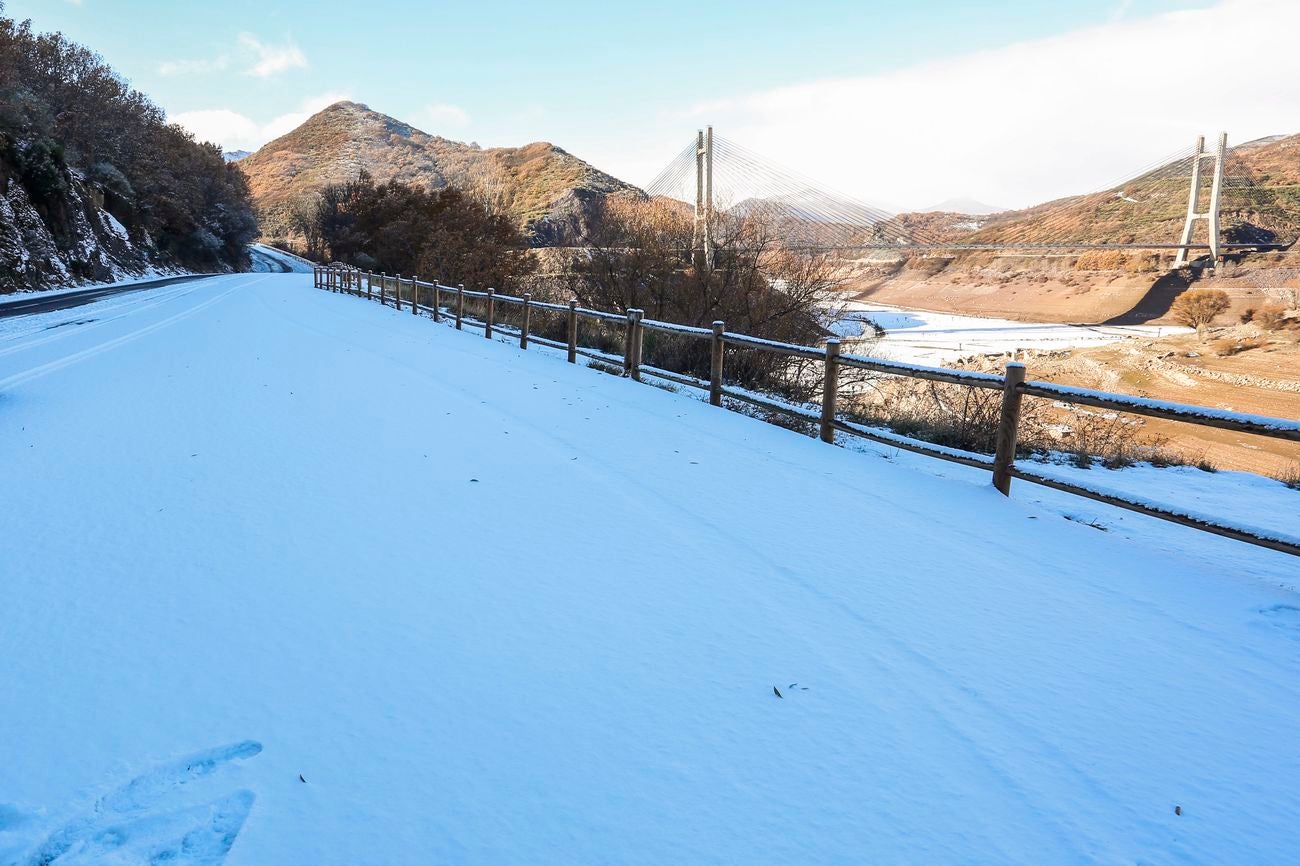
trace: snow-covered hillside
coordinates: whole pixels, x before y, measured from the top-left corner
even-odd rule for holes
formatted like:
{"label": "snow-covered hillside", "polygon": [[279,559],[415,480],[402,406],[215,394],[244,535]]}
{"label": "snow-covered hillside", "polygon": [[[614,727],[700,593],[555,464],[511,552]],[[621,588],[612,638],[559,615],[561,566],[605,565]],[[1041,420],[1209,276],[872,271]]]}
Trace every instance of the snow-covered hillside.
{"label": "snow-covered hillside", "polygon": [[718,863],[1149,864],[1286,863],[1300,859],[1294,784],[1300,773],[1300,596],[1278,587],[1300,571],[1295,559],[1170,526],[1102,533],[1023,496],[1001,498],[981,476],[836,448],[679,396],[311,286],[309,274],[220,276],[7,324],[0,336],[0,460],[8,492],[0,509],[0,864]]}

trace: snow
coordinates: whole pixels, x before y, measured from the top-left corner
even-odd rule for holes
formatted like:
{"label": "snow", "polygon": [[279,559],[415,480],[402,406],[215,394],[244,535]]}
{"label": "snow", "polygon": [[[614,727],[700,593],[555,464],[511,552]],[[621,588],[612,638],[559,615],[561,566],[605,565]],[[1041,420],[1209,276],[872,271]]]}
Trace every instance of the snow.
{"label": "snow", "polygon": [[943,365],[976,355],[1000,355],[1023,349],[1036,350],[1055,350],[1101,345],[1128,338],[1190,333],[1190,329],[1172,326],[1120,326],[1031,323],[928,311],[854,302],[846,305],[847,318],[835,328],[844,337],[862,336],[862,319],[873,321],[885,329],[886,333],[869,354],[910,362]]}
{"label": "snow", "polygon": [[103,283],[87,281],[73,285],[49,289],[31,290],[22,290],[10,293],[0,293],[0,307],[5,303],[29,300],[36,297],[50,297],[63,294],[134,285],[144,282],[188,275],[203,276],[180,268],[174,268],[149,266],[136,275]]}
{"label": "snow", "polygon": [[313,264],[311,261],[283,250],[262,244],[253,244],[248,247],[253,266],[252,270],[256,272],[273,272],[312,273]]}
{"label": "snow", "polygon": [[1275,479],[1250,473],[1227,470],[1205,471],[1192,466],[1158,467],[1145,463],[1114,470],[1097,465],[1087,469],[1076,465],[1065,455],[1057,455],[1055,460],[1025,462],[1023,468],[1038,474],[1130,499],[1134,499],[1212,522],[1223,523],[1300,545],[1295,517],[1300,505],[1300,492]]}
{"label": "snow", "polygon": [[10,493],[1,512],[0,863],[647,863],[1288,863],[1300,858],[1293,779],[1300,777],[1300,597],[1276,585],[1297,577],[1297,560],[1082,501],[1071,522],[1054,511],[1067,496],[1018,482],[1011,500],[992,491],[985,472],[894,452],[841,449],[686,398],[355,298],[312,289],[310,274],[223,276],[37,317],[0,335],[0,460]]}

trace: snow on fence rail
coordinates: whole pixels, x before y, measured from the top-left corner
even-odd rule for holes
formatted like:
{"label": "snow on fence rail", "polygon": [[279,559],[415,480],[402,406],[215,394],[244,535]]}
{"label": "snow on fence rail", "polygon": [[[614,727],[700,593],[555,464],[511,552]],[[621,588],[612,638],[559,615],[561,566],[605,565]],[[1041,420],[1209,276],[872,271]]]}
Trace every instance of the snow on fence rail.
{"label": "snow on fence rail", "polygon": [[[566,352],[570,364],[580,355],[623,368],[624,374],[637,381],[649,376],[708,391],[711,405],[723,406],[723,397],[786,414],[818,425],[821,440],[833,444],[836,430],[924,455],[992,472],[994,487],[1008,496],[1013,477],[1182,525],[1300,557],[1300,541],[1181,512],[1102,489],[1083,486],[1018,467],[1014,462],[1022,399],[1024,395],[1300,442],[1300,422],[1025,380],[1025,366],[1009,362],[1004,375],[933,367],[841,353],[839,340],[830,338],[822,349],[769,340],[727,331],[723,322],[714,322],[711,329],[647,319],[639,308],[618,313],[580,307],[575,299],[563,304],[535,301],[526,293],[519,297],[418,280],[333,265],[313,267],[316,287],[392,303],[400,311],[405,303],[414,315],[429,313],[436,322],[448,316],[460,330],[467,321],[491,339],[494,329],[517,335],[522,349],[531,341]],[[842,420],[837,413],[839,370],[843,366],[930,381],[1000,391],[1002,398],[995,452],[991,457],[910,438],[889,430]],[[822,402],[818,410],[723,384],[723,351],[727,344],[824,363]],[[711,341],[709,381],[641,364],[646,329]],[[624,357],[577,344],[580,318],[615,324],[624,328]],[[566,343],[531,334],[530,314],[536,308],[566,315]],[[519,326],[503,325],[495,319],[497,303],[516,305],[522,310]],[[478,320],[464,316],[465,297],[483,301],[485,318]],[[432,292],[431,304],[421,303],[421,290]]]}

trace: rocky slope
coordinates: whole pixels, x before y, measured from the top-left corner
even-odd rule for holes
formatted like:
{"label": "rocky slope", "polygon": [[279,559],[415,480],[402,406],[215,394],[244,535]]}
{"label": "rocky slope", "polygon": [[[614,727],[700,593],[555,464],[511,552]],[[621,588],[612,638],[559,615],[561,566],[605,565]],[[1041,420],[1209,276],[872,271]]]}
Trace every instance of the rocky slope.
{"label": "rocky slope", "polygon": [[103,194],[80,175],[64,171],[64,190],[56,208],[46,207],[44,217],[24,185],[4,161],[0,161],[0,294],[31,288],[47,288],[74,285],[85,281],[104,282],[169,269],[155,265],[153,249],[132,243],[126,228],[103,207]]}
{"label": "rocky slope", "polygon": [[571,243],[583,234],[594,204],[609,194],[641,195],[638,189],[600,171],[551,143],[539,142],[520,147],[488,149],[435,136],[354,102],[339,102],[314,115],[296,129],[238,162],[247,176],[261,217],[264,237],[288,237],[294,234],[292,210],[324,185],[352,180],[364,169],[381,183],[390,179],[437,189],[451,184],[479,196],[508,215],[539,245]]}
{"label": "rocky slope", "polygon": [[134,89],[97,54],[57,33],[35,33],[30,24],[4,17],[0,3],[0,293],[99,282],[162,271],[226,271],[247,268],[246,243],[258,232],[243,174],[227,164],[214,146],[200,143],[179,127],[167,123],[163,111]]}

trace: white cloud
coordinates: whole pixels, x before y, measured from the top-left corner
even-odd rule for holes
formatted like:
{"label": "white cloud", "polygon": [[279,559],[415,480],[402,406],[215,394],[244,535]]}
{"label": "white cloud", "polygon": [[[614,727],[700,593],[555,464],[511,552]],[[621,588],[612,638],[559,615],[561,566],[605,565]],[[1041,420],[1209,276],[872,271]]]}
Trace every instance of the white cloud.
{"label": "white cloud", "polygon": [[414,120],[416,126],[434,134],[449,128],[460,129],[470,125],[471,119],[467,112],[457,105],[446,103],[432,103],[420,110]]}
{"label": "white cloud", "polygon": [[307,58],[296,45],[291,41],[279,46],[265,44],[252,34],[244,33],[239,35],[239,45],[254,57],[252,64],[245,73],[262,78],[270,77],[290,69],[308,67]]}
{"label": "white cloud", "polygon": [[279,46],[267,44],[251,33],[241,33],[234,47],[211,58],[189,58],[161,62],[156,69],[162,76],[197,75],[223,72],[237,64],[245,75],[263,78],[268,78],[294,68],[306,68],[309,64],[303,52],[291,40]]}
{"label": "white cloud", "polygon": [[312,115],[335,102],[348,99],[348,94],[340,92],[329,92],[305,100],[297,110],[276,116],[265,122],[259,122],[231,109],[218,109],[183,112],[170,116],[169,120],[180,125],[194,134],[199,140],[215,142],[224,150],[256,150],[264,144],[291,131]]}
{"label": "white cloud", "polygon": [[[1224,0],[1213,7],[1108,23],[1080,31],[868,76],[814,81],[700,105],[662,123],[682,124],[682,144],[696,126],[711,122],[723,136],[861,199],[917,207],[955,196],[968,196],[1009,207],[1099,188],[1193,142],[1196,135],[1228,130],[1232,143],[1269,134],[1299,132],[1300,58],[1293,41],[1300,30],[1300,4],[1292,0]],[[636,180],[647,180],[645,149],[606,142],[603,149],[611,169],[642,169]]]}

